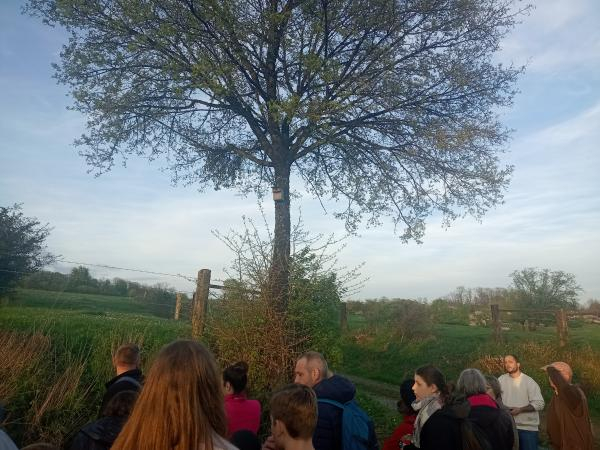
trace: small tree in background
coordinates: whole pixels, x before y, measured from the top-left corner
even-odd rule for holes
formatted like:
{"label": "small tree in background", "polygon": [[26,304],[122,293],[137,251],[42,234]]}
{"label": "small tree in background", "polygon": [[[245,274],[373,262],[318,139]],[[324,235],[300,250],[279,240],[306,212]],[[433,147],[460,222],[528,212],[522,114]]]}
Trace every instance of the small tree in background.
{"label": "small tree in background", "polygon": [[55,257],[46,250],[45,242],[50,233],[49,224],[42,225],[37,218],[24,217],[19,203],[8,207],[0,207],[0,294],[12,288],[23,275],[37,271],[54,261]]}
{"label": "small tree in background", "polygon": [[577,301],[579,294],[582,290],[572,273],[563,272],[562,270],[539,269],[532,267],[527,267],[520,270],[516,270],[510,274],[514,288],[516,291],[516,298],[518,303],[521,307],[535,309],[554,309],[565,308],[576,309],[579,305]]}

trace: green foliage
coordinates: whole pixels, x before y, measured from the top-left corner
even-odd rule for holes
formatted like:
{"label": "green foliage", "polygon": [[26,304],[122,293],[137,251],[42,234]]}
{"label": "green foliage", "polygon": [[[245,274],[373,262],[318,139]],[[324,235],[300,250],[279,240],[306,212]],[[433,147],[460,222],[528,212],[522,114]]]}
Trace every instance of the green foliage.
{"label": "green foliage", "polygon": [[525,268],[511,273],[512,282],[517,292],[517,302],[521,307],[535,309],[557,309],[561,308],[570,309],[578,309],[578,295],[582,290],[576,281],[575,275],[562,271],[552,271],[548,269]]}
{"label": "green foliage", "polygon": [[18,203],[8,207],[0,207],[0,297],[15,284],[25,273],[37,271],[54,260],[54,256],[46,251],[45,241],[51,232],[47,224],[43,225],[35,218],[25,217],[21,210],[22,206]]}
{"label": "green foliage", "polygon": [[465,304],[453,303],[443,299],[436,299],[431,304],[431,309],[433,320],[437,323],[446,324],[465,325],[469,325],[469,318],[470,306]]}

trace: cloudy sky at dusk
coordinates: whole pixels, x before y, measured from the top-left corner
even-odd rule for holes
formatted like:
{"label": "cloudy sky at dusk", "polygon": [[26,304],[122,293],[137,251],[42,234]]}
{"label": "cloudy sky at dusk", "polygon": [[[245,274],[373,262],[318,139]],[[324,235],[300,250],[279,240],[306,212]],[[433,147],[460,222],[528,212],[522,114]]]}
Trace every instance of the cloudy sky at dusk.
{"label": "cloudy sky at dusk", "polygon": [[[516,168],[503,204],[488,212],[481,222],[468,218],[456,220],[449,229],[442,228],[438,217],[431,218],[422,244],[403,244],[389,223],[373,229],[361,229],[359,235],[350,237],[339,257],[341,265],[355,266],[363,262],[362,274],[369,279],[355,298],[379,297],[432,298],[445,295],[458,286],[508,287],[510,271],[525,267],[542,267],[574,273],[583,289],[582,300],[600,297],[600,80],[600,3],[596,0],[538,0],[534,9],[505,41],[498,60],[527,65],[527,72],[520,78],[513,108],[502,113],[507,126],[515,130],[503,160]],[[96,179],[71,143],[84,132],[85,116],[66,109],[71,103],[66,87],[55,84],[51,63],[58,61],[60,49],[67,39],[64,32],[43,25],[40,21],[20,14],[21,1],[0,1],[0,206],[23,202],[24,213],[51,224],[53,231],[48,241],[49,250],[69,260],[193,276],[201,267],[213,270],[213,278],[220,279],[233,254],[210,231],[240,228],[242,216],[258,218],[256,199],[238,197],[234,191],[199,192],[193,187],[171,186],[169,174],[161,172],[160,164],[133,158]],[[315,232],[344,234],[343,224],[324,212],[318,202],[306,195],[292,207],[296,218],[300,204],[306,227]],[[164,282],[188,292],[194,287],[183,279],[91,267],[94,276],[126,278],[149,283]],[[68,271],[74,264],[56,263],[56,270]],[[263,207],[270,218],[272,207],[267,201]]]}

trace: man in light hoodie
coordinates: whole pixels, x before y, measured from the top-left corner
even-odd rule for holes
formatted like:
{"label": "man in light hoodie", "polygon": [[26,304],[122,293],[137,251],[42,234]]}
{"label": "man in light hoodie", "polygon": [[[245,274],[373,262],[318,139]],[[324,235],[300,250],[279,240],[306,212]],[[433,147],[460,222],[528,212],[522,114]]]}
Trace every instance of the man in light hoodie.
{"label": "man in light hoodie", "polygon": [[502,401],[514,417],[519,437],[519,446],[520,450],[538,450],[538,436],[540,420],[538,411],[544,410],[544,401],[539,386],[532,378],[521,372],[519,359],[514,355],[510,354],[504,357],[504,365],[507,373],[502,375],[498,379],[502,389]]}

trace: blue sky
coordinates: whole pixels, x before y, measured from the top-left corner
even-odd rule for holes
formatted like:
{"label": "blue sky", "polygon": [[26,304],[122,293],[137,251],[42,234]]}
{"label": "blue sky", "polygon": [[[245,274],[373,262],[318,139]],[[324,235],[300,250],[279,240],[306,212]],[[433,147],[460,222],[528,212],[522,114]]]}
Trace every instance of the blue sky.
{"label": "blue sky", "polygon": [[[573,272],[583,289],[582,300],[600,297],[600,85],[600,3],[596,0],[539,0],[530,16],[504,41],[498,60],[529,65],[518,85],[520,91],[511,110],[503,111],[504,122],[515,131],[504,159],[516,169],[504,203],[488,213],[480,223],[470,218],[460,219],[444,230],[436,216],[430,219],[423,244],[402,244],[389,223],[374,229],[360,229],[360,235],[349,238],[339,258],[341,265],[353,267],[363,262],[362,274],[369,279],[355,298],[378,297],[433,298],[447,294],[458,286],[507,287],[512,270],[533,266]],[[49,249],[65,259],[189,275],[204,267],[213,270],[213,279],[220,279],[233,255],[210,231],[240,227],[242,216],[258,218],[256,202],[226,191],[198,193],[194,187],[172,187],[168,174],[161,172],[159,164],[131,158],[126,165],[95,179],[71,143],[84,131],[85,117],[66,109],[70,102],[65,86],[57,86],[50,63],[57,62],[65,36],[61,31],[42,25],[39,21],[20,14],[21,1],[7,0],[0,2],[0,205],[23,202],[24,212],[55,227],[48,241]],[[313,232],[344,234],[343,225],[322,211],[317,201],[305,195],[293,208],[295,217],[301,205],[304,223]],[[90,268],[99,277],[119,276],[148,283],[165,282],[187,292],[194,287],[182,279]],[[67,272],[73,264],[61,263],[54,267]],[[270,203],[264,206],[268,217],[272,216]]]}

